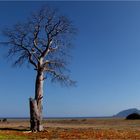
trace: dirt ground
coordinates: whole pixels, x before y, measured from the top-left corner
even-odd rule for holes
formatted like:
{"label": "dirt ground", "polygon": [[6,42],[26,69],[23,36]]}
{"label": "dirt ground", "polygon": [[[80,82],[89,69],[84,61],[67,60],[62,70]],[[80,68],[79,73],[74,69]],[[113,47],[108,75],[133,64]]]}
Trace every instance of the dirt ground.
{"label": "dirt ground", "polygon": [[43,132],[33,133],[29,131],[29,125],[30,125],[28,120],[8,120],[8,122],[0,122],[0,139],[30,139],[57,140],[75,140],[86,139],[90,140],[99,139],[127,139],[140,139],[140,120],[131,120],[119,119],[107,118],[101,119],[59,119],[45,120],[43,123],[45,128]]}

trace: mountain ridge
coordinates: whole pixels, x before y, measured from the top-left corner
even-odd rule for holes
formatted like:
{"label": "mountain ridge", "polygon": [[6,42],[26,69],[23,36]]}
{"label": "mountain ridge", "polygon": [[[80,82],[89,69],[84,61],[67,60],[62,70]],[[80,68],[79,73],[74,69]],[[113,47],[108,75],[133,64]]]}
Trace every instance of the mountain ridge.
{"label": "mountain ridge", "polygon": [[134,113],[140,114],[140,110],[139,110],[136,108],[132,108],[124,110],[123,110],[118,113],[112,117],[126,117],[131,114]]}

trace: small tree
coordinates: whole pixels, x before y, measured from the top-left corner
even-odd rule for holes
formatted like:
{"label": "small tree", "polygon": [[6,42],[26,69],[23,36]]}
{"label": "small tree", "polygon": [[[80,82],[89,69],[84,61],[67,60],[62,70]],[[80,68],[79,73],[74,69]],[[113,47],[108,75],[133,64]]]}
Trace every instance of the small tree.
{"label": "small tree", "polygon": [[28,64],[33,66],[36,72],[35,91],[35,95],[34,99],[30,98],[30,122],[32,131],[43,131],[42,120],[42,109],[43,87],[43,83],[45,79],[51,79],[51,81],[58,81],[63,84],[68,85],[73,85],[75,82],[70,79],[66,72],[68,72],[66,68],[67,63],[66,62],[66,57],[69,56],[68,54],[71,44],[71,37],[76,33],[71,21],[65,16],[60,16],[56,10],[51,9],[47,7],[43,7],[38,11],[34,13],[28,18],[26,22],[22,23],[18,23],[10,28],[6,28],[3,33],[6,38],[6,42],[3,42],[3,44],[9,46],[9,51],[8,56],[16,58],[14,62],[14,66],[20,66],[27,61]]}

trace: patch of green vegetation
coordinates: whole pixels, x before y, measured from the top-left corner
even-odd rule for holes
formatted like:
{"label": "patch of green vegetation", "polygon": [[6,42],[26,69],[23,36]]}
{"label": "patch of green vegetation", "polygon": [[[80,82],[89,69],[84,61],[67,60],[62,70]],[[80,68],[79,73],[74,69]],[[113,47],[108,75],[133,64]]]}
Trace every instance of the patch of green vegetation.
{"label": "patch of green vegetation", "polygon": [[26,136],[22,136],[10,135],[1,135],[0,133],[0,139],[4,139],[2,140],[7,139],[14,139],[14,140],[18,139],[22,140],[23,139],[27,139],[27,137]]}

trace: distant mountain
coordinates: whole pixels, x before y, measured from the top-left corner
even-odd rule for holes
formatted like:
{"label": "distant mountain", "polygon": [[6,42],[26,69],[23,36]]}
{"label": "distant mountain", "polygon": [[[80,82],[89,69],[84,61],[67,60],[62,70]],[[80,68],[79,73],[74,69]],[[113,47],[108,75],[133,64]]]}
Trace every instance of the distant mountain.
{"label": "distant mountain", "polygon": [[124,110],[120,112],[113,116],[114,117],[126,117],[131,114],[133,113],[137,113],[140,114],[140,110],[136,109],[137,108],[134,108],[130,109]]}

